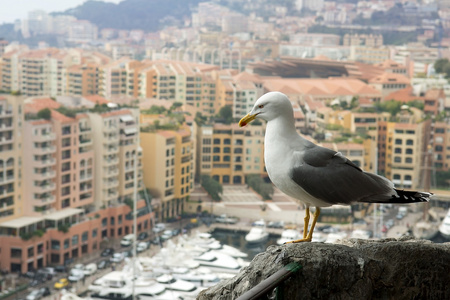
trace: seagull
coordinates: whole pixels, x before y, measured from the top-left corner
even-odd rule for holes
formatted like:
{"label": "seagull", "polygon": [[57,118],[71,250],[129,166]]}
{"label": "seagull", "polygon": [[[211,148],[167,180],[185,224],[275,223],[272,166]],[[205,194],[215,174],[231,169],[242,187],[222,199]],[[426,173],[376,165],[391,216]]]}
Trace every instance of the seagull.
{"label": "seagull", "polygon": [[[294,124],[294,116],[291,102],[285,94],[278,92],[269,92],[260,97],[255,103],[251,111],[238,122],[240,127],[246,126],[255,119],[261,119],[267,121],[264,145],[264,156],[267,173],[273,184],[280,190],[289,196],[304,203],[306,210],[303,235],[303,239],[296,240],[288,243],[310,242],[322,207],[327,207],[338,204],[343,205],[348,205],[359,202],[372,203],[392,203],[401,204],[421,202],[428,202],[432,194],[427,192],[409,191],[396,189],[391,181],[374,173],[365,172],[339,152],[319,146],[307,140],[297,133]],[[315,210],[309,233],[308,229],[310,218],[310,206],[314,206]]]}

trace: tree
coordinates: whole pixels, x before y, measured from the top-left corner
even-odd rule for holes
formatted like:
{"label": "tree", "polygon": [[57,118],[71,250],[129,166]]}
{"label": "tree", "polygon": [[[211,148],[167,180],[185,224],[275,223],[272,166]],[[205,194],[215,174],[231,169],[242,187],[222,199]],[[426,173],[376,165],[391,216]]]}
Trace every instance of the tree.
{"label": "tree", "polygon": [[392,115],[390,116],[395,116],[401,110],[402,102],[393,100],[389,100],[391,101],[379,102],[375,103],[375,105],[376,109],[380,112],[388,112]]}
{"label": "tree", "polygon": [[444,73],[444,66],[448,64],[449,64],[449,60],[446,58],[441,58],[436,61],[434,65],[434,68],[437,73]]}
{"label": "tree", "polygon": [[233,121],[232,110],[231,106],[223,106],[219,111],[219,112],[218,116],[223,119],[224,119],[227,124],[229,124]]}
{"label": "tree", "polygon": [[259,194],[261,195],[264,200],[269,200],[271,199],[274,192],[273,185],[270,183],[266,183],[262,177],[260,175],[256,174],[251,174],[246,177],[246,181],[249,187],[250,187]]}
{"label": "tree", "polygon": [[201,184],[202,186],[208,193],[212,198],[212,199],[217,201],[221,200],[220,194],[222,193],[223,189],[222,185],[219,182],[212,178],[208,175],[202,175],[201,178]]}
{"label": "tree", "polygon": [[41,119],[50,120],[51,116],[51,110],[49,108],[45,108],[38,111],[37,115],[39,119]]}

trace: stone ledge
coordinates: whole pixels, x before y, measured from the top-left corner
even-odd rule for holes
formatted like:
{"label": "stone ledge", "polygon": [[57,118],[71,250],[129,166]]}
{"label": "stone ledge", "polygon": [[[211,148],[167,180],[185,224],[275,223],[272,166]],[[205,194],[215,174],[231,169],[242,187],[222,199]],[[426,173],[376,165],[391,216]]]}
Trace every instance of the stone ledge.
{"label": "stone ledge", "polygon": [[286,281],[283,293],[285,299],[450,299],[450,243],[436,244],[429,241],[405,237],[398,239],[387,239],[374,241],[352,239],[342,241],[338,244],[312,243],[302,243],[268,247],[266,251],[257,255],[248,267],[242,269],[238,275],[201,292],[196,299],[203,300],[230,300],[235,299],[289,263],[294,262],[300,263],[303,267],[300,271]]}

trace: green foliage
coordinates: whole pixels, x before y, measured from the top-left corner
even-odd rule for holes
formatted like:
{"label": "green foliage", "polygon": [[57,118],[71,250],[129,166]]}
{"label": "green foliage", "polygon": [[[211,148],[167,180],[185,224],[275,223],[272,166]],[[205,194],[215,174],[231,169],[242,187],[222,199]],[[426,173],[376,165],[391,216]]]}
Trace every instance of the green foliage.
{"label": "green foliage", "polygon": [[157,31],[164,24],[163,20],[174,22],[178,20],[183,20],[183,17],[191,14],[190,8],[196,6],[201,0],[167,0],[163,1],[153,0],[134,0],[130,1],[123,1],[117,4],[109,3],[101,1],[86,1],[81,5],[61,13],[74,16],[78,19],[87,20],[95,24],[101,29],[106,28],[123,29],[127,30],[140,29],[151,32]]}
{"label": "green foliage", "polygon": [[201,178],[201,184],[202,186],[208,193],[212,198],[212,199],[217,201],[221,200],[220,194],[224,191],[222,185],[211,177],[207,175],[202,175]]}
{"label": "green foliage", "polygon": [[336,131],[337,130],[341,130],[342,128],[342,126],[338,124],[326,124],[325,128],[328,130]]}
{"label": "green foliage", "polygon": [[11,95],[14,96],[20,96],[21,94],[21,92],[19,91],[11,91]]}
{"label": "green foliage", "polygon": [[196,114],[194,120],[198,126],[201,126],[205,124],[207,120],[207,117],[202,115],[200,112],[196,112]]}
{"label": "green foliage", "polygon": [[45,109],[41,109],[37,114],[38,118],[41,119],[50,120],[51,116],[51,110],[48,108],[43,108]]}
{"label": "green foliage", "polygon": [[45,229],[38,229],[37,231],[36,229],[33,233],[33,236],[42,237],[44,235],[45,231]]}
{"label": "green foliage", "polygon": [[274,192],[273,185],[270,183],[266,183],[262,177],[261,179],[261,176],[257,174],[246,175],[246,181],[249,187],[250,187],[255,191],[262,196],[264,200],[268,200],[272,199],[272,196]]}
{"label": "green foliage", "polygon": [[425,109],[424,108],[424,102],[419,100],[414,100],[407,103],[408,106],[417,108],[421,110]]}
{"label": "green foliage", "polygon": [[379,112],[388,112],[392,115],[390,116],[395,116],[401,110],[402,102],[393,100],[391,100],[389,101],[379,102],[375,103],[375,107],[378,113]]}
{"label": "green foliage", "polygon": [[71,226],[71,224],[69,223],[64,223],[66,224],[58,225],[58,231],[60,231],[64,233],[67,233],[69,230]]}
{"label": "green foliage", "polygon": [[131,210],[135,209],[134,208],[134,201],[130,198],[126,198],[124,201],[125,204],[130,207]]}
{"label": "green foliage", "polygon": [[23,232],[25,233],[21,233],[20,236],[22,239],[26,241],[27,240],[31,239],[33,236],[33,234],[29,232]]}
{"label": "green foliage", "polygon": [[448,59],[446,58],[440,58],[442,59],[438,59],[434,64],[434,68],[437,73],[444,73],[444,67],[448,64],[450,63]]}
{"label": "green foliage", "polygon": [[231,124],[233,121],[232,110],[231,106],[224,106],[219,109],[218,117],[219,117],[224,120],[226,124]]}
{"label": "green foliage", "polygon": [[448,171],[436,171],[436,184],[438,188],[450,189],[450,170]]}
{"label": "green foliage", "polygon": [[105,113],[111,111],[111,110],[106,103],[104,103],[100,105],[97,102],[94,107],[95,108],[92,108],[88,111],[95,113]]}
{"label": "green foliage", "polygon": [[149,108],[150,109],[144,110],[143,109],[142,114],[151,114],[149,115],[156,114],[162,114],[166,112],[167,110],[164,106],[160,106],[154,105]]}
{"label": "green foliage", "polygon": [[80,110],[75,109],[71,109],[64,106],[62,106],[58,108],[55,110],[66,116],[72,118],[74,118],[79,111]]}

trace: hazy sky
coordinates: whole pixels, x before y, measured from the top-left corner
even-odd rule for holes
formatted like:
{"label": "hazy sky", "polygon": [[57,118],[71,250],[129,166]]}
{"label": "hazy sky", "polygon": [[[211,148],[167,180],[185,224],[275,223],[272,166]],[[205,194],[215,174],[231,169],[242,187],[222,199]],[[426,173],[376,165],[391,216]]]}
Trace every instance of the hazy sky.
{"label": "hazy sky", "polygon": [[[0,0],[0,24],[5,23],[11,23],[18,19],[22,19],[27,18],[28,11],[35,10],[43,10],[49,13],[51,12],[62,11],[66,10],[66,9],[75,7],[87,1],[88,0]],[[105,2],[111,2],[118,3],[123,0],[98,0]]]}

